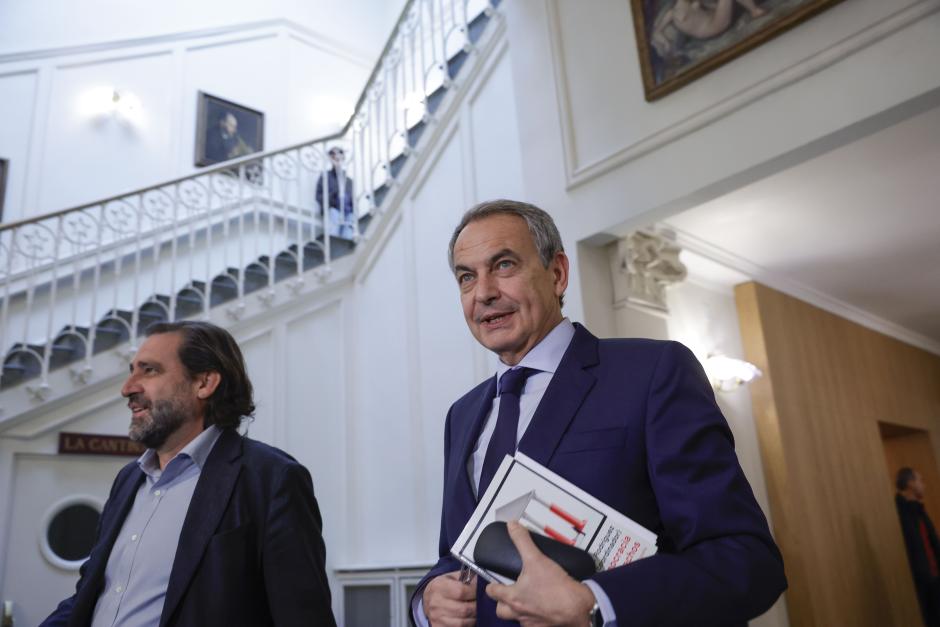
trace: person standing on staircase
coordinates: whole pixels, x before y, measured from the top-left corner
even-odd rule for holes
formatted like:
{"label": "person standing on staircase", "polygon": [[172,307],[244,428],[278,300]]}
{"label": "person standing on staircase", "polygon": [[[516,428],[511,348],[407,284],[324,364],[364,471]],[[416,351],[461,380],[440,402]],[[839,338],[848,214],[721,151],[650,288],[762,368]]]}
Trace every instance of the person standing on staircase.
{"label": "person standing on staircase", "polygon": [[[328,207],[329,231],[331,235],[353,240],[355,235],[353,197],[353,180],[347,176],[344,167],[345,154],[341,147],[334,146],[329,150],[328,154],[332,167],[318,178],[316,190],[316,200],[322,211],[324,205]],[[324,179],[326,183],[326,189],[324,192]]]}

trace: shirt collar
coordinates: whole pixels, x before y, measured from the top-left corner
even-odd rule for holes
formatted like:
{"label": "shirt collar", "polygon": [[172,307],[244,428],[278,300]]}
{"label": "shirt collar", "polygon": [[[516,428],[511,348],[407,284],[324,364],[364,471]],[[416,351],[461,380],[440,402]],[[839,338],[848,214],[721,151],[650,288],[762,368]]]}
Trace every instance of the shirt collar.
{"label": "shirt collar", "polygon": [[[197,437],[190,441],[174,458],[182,456],[189,457],[201,470],[210,452],[221,434],[221,430],[215,425],[211,425],[200,433]],[[147,449],[136,462],[144,473],[152,476],[159,475],[161,471],[156,451],[152,449]]]}
{"label": "shirt collar", "polygon": [[[575,333],[575,329],[571,321],[566,317],[554,328],[535,346],[526,354],[517,366],[531,368],[543,372],[555,373]],[[497,380],[508,370],[514,367],[499,361],[496,372]]]}

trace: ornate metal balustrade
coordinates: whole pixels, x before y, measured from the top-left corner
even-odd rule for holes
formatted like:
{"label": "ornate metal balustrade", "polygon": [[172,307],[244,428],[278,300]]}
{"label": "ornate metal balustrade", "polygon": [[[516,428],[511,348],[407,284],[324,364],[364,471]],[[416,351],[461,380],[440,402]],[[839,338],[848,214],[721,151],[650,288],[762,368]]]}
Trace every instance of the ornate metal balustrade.
{"label": "ornate metal balustrade", "polygon": [[[286,281],[294,293],[311,277],[327,279],[335,259],[353,252],[370,221],[383,211],[383,201],[429,125],[460,70],[495,13],[498,0],[412,0],[407,3],[344,129],[336,134],[280,150],[248,156],[171,182],[81,206],[0,226],[0,350],[6,350],[0,388],[6,389],[32,379],[29,389],[39,400],[47,393],[49,370],[71,364],[74,378],[86,381],[92,370],[91,355],[131,342],[155,321],[208,316],[212,307],[225,306],[229,316],[238,319],[250,294],[269,302],[277,282]],[[329,149],[343,148],[354,208],[353,216],[334,224],[327,208]],[[345,185],[340,184],[340,207],[344,206]]]}

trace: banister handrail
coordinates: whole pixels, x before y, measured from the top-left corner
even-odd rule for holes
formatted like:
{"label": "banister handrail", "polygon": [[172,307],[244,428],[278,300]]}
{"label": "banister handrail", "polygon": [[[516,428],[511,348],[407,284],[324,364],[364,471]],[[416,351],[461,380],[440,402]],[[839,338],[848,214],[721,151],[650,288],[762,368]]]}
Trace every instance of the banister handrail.
{"label": "banister handrail", "polygon": [[347,130],[345,126],[342,131],[319,138],[280,148],[262,152],[252,153],[251,155],[225,161],[219,165],[204,169],[192,174],[164,181],[160,183],[119,194],[85,204],[54,211],[12,222],[0,224],[0,232],[79,211],[104,205],[132,196],[136,196],[204,176],[219,173],[226,173],[244,164],[251,164],[262,159],[288,152],[312,145],[337,139],[344,136]]}
{"label": "banister handrail", "polygon": [[136,189],[92,202],[49,212],[7,223],[0,223],[0,232],[98,206],[119,200],[126,197],[142,194],[164,187],[180,183],[196,177],[226,172],[235,167],[268,157],[298,149],[310,145],[340,139],[346,135],[353,123],[368,92],[384,62],[386,56],[393,45],[400,27],[416,0],[407,0],[376,62],[354,107],[353,112],[340,130],[331,134],[279,148],[257,153],[226,161],[219,165],[204,169],[192,174],[164,181],[154,185]]}

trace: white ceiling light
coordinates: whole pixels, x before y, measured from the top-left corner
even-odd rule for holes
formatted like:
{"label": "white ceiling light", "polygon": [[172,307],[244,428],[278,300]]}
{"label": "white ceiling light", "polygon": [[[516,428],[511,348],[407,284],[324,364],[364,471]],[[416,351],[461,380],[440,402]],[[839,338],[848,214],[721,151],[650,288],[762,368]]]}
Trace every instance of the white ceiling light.
{"label": "white ceiling light", "polygon": [[729,357],[719,353],[710,353],[705,362],[705,369],[715,389],[721,391],[730,391],[750,382],[756,378],[762,376],[761,370],[749,362],[739,359]]}

